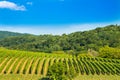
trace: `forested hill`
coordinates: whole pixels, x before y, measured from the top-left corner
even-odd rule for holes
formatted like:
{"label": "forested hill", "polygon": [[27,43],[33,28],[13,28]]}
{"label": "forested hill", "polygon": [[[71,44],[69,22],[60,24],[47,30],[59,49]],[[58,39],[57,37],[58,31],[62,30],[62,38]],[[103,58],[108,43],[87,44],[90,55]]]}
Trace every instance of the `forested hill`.
{"label": "forested hill", "polygon": [[115,47],[120,48],[120,26],[118,25],[111,25],[101,28],[97,28],[93,30],[80,32],[77,32],[69,34],[68,35],[64,34],[62,36],[56,35],[41,35],[37,36],[33,35],[27,35],[12,37],[7,38],[0,40],[0,46],[5,47],[12,49],[28,50],[31,51],[37,51],[50,52],[57,51],[74,52],[78,52],[78,53],[82,51],[87,51],[88,49],[92,49],[97,51],[99,48],[104,46],[107,45],[111,47]]}
{"label": "forested hill", "polygon": [[9,37],[13,36],[17,36],[24,35],[24,34],[14,32],[4,31],[0,31],[0,39]]}

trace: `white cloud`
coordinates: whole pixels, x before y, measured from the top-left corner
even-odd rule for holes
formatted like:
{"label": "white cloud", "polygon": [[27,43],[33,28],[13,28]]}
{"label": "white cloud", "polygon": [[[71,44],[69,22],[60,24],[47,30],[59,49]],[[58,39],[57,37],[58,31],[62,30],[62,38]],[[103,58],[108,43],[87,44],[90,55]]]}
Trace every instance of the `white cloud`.
{"label": "white cloud", "polygon": [[4,8],[2,9],[6,8],[7,9],[16,10],[25,11],[26,9],[24,5],[20,5],[20,6],[12,2],[6,1],[0,1],[0,8]]}
{"label": "white cloud", "polygon": [[33,3],[32,2],[28,2],[25,4],[29,5],[33,5]]}
{"label": "white cloud", "polygon": [[39,26],[41,25],[37,26],[28,26],[30,25],[27,26],[23,25],[25,26],[21,25],[22,26],[18,25],[20,26],[14,26],[10,25],[12,26],[6,25],[7,26],[3,25],[0,25],[0,32],[1,30],[4,31],[10,31],[14,32],[27,33],[39,35],[42,34],[47,34],[60,35],[64,33],[68,34],[73,32],[80,31],[84,31],[94,29],[98,27],[102,27],[113,24],[117,24],[120,25],[120,22],[113,22],[109,23],[100,23],[86,24],[79,24],[65,25],[61,25],[47,26],[48,25],[44,26]]}

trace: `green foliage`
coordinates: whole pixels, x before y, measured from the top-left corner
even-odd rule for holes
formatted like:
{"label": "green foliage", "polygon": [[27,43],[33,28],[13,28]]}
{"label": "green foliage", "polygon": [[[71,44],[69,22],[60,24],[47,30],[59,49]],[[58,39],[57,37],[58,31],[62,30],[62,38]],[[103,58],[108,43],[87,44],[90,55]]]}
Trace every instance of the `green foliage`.
{"label": "green foliage", "polygon": [[5,31],[0,31],[0,39],[6,38],[9,37],[17,36],[26,35],[24,34],[17,33],[13,32]]}
{"label": "green foliage", "polygon": [[65,52],[63,51],[54,51],[51,53],[56,54],[65,54]]}
{"label": "green foliage", "polygon": [[92,57],[90,54],[86,53],[80,53],[80,54],[76,56],[78,57]]}
{"label": "green foliage", "polygon": [[120,49],[116,48],[108,47],[110,46],[106,46],[99,49],[99,51],[100,55],[98,56],[105,58],[111,58],[116,59],[120,59]]}
{"label": "green foliage", "polygon": [[77,32],[66,35],[67,34],[60,35],[62,36],[56,35],[38,35],[40,36],[32,35],[27,35],[12,37],[7,38],[0,40],[0,46],[5,47],[11,49],[25,50],[30,51],[35,51],[51,53],[55,51],[63,51],[69,54],[73,54],[77,55],[78,54],[82,51],[88,51],[88,49],[91,49],[97,51],[99,50],[99,48],[104,46],[107,45],[111,47],[118,48],[120,48],[120,26],[118,25],[111,25],[101,28],[97,28],[93,30],[80,32]]}
{"label": "green foliage", "polygon": [[55,63],[51,66],[49,67],[47,76],[49,76],[51,80],[66,80],[70,79],[70,80],[74,78],[77,74],[76,73],[72,67],[70,67],[68,71],[66,64],[62,62],[58,62],[60,63]]}
{"label": "green foliage", "polygon": [[0,48],[0,74],[19,74],[24,75],[22,74],[28,75],[26,74],[45,76],[47,75],[48,77],[46,78],[51,78],[53,80],[55,79],[60,80],[70,79],[70,80],[77,76],[77,74],[84,75],[103,75],[120,75],[120,60],[118,59],[110,59],[94,57],[85,56],[81,56],[77,57],[66,54],[54,54],[44,53],[32,52],[24,51],[10,50],[2,48]]}
{"label": "green foliage", "polygon": [[67,69],[65,64],[61,63],[57,63],[53,64],[53,65],[49,67],[47,76],[51,77],[50,78],[50,79],[57,80],[67,80],[65,76],[67,73]]}

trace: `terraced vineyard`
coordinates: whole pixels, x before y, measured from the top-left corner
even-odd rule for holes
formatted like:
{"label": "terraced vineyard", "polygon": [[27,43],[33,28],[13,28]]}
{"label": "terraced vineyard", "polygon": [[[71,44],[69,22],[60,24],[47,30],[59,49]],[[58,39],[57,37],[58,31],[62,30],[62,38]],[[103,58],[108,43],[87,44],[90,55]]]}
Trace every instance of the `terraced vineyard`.
{"label": "terraced vineyard", "polygon": [[64,62],[67,66],[68,70],[71,65],[77,73],[78,72],[81,75],[120,75],[120,60],[112,59],[97,58],[87,57],[80,57],[78,58],[70,55],[62,54],[55,54],[41,53],[31,52],[23,51],[9,50],[2,48],[0,50],[0,75],[5,74],[16,74],[33,75],[46,76],[48,69],[48,67],[52,65],[54,63]]}

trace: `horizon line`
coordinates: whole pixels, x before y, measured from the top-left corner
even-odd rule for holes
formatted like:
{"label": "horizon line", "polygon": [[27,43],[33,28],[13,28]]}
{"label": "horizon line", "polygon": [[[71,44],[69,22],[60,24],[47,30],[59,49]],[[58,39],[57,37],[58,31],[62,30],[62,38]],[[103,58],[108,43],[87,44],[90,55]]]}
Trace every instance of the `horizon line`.
{"label": "horizon line", "polygon": [[52,26],[48,26],[42,25],[44,26],[39,26],[27,25],[29,26],[25,25],[21,27],[21,25],[14,26],[13,24],[13,26],[9,25],[0,25],[0,31],[6,31],[20,33],[30,34],[37,35],[43,35],[48,34],[57,35],[68,34],[81,31],[86,31],[96,29],[98,27],[105,27],[111,25],[120,25],[120,22],[116,22],[112,23],[101,23],[87,24],[76,24],[66,25],[60,26],[62,25],[58,25],[59,27]]}

